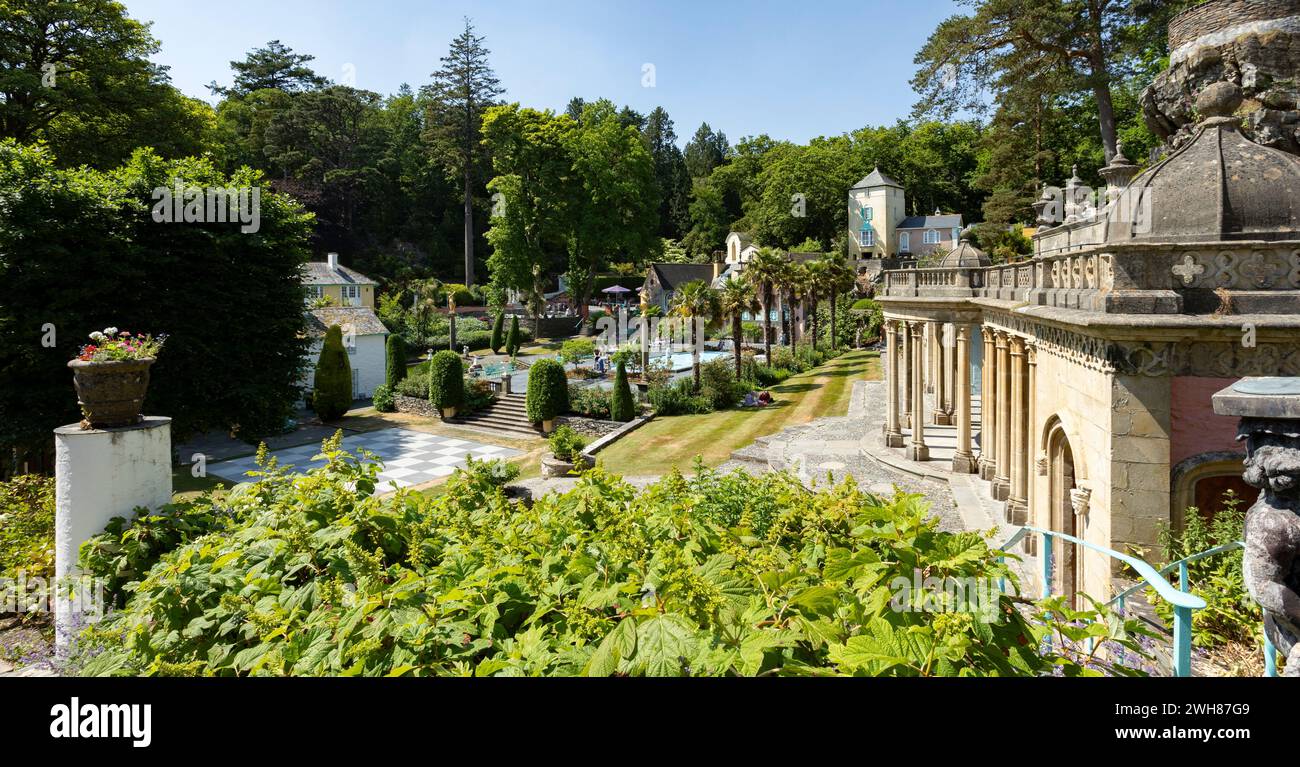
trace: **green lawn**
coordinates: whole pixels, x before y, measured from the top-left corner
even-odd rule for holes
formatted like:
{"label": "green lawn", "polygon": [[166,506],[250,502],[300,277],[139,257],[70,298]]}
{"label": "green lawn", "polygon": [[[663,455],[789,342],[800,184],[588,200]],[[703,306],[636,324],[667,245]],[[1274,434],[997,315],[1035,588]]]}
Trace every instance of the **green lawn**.
{"label": "green lawn", "polygon": [[778,403],[762,410],[732,410],[700,415],[658,418],[600,453],[600,459],[608,470],[627,476],[662,475],[675,466],[685,472],[692,467],[698,454],[708,466],[716,466],[727,461],[732,452],[751,443],[755,438],[776,433],[788,426],[805,423],[822,417],[846,415],[854,380],[880,378],[879,356],[878,352],[857,350],[849,353],[770,389]]}

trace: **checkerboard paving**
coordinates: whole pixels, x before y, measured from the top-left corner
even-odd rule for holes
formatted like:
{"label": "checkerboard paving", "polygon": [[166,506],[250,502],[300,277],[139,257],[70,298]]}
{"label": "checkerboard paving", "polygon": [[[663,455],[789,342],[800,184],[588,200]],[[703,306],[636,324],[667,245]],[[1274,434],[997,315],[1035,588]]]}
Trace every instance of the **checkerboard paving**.
{"label": "checkerboard paving", "polygon": [[[352,453],[363,448],[375,454],[383,464],[383,471],[379,474],[380,488],[387,488],[390,484],[400,488],[415,486],[448,476],[457,468],[465,465],[467,455],[479,460],[516,457],[522,453],[508,448],[403,429],[394,428],[344,436],[342,448]],[[324,461],[311,461],[319,452],[319,443],[272,451],[270,455],[278,458],[280,466],[292,466],[301,472],[324,465]],[[255,457],[247,457],[210,464],[208,470],[211,475],[233,482],[249,481],[246,472],[256,470]]]}

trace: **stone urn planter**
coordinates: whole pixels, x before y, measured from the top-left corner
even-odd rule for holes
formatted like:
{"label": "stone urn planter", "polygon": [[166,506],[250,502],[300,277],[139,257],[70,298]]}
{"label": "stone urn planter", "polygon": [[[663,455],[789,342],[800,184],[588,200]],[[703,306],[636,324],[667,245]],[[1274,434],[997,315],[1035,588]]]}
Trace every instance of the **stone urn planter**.
{"label": "stone urn planter", "polygon": [[442,420],[447,420],[455,418],[458,412],[456,407],[447,407],[441,409],[441,416]]}
{"label": "stone urn planter", "polygon": [[546,419],[541,422],[541,430],[543,434],[549,434],[553,432],[555,428],[555,423],[554,419]]}
{"label": "stone urn planter", "polygon": [[67,364],[73,371],[75,387],[83,415],[82,429],[134,426],[142,421],[142,406],[146,393],[154,358],[110,361],[84,361],[76,358]]}
{"label": "stone urn planter", "polygon": [[546,453],[541,460],[541,472],[544,479],[558,478],[568,476],[578,470],[590,469],[594,464],[594,459],[584,454],[577,455],[576,464],[560,460],[552,453]]}

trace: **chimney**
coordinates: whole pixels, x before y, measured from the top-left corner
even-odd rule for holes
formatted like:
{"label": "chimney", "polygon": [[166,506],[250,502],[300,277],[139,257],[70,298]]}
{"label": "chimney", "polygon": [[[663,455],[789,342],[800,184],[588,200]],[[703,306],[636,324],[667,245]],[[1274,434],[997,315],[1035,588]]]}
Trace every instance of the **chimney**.
{"label": "chimney", "polygon": [[716,281],[721,276],[723,269],[723,262],[715,255],[712,263],[713,269],[713,281]]}
{"label": "chimney", "polygon": [[338,253],[334,252],[327,253],[327,263],[331,271],[337,271],[339,266],[338,261]]}

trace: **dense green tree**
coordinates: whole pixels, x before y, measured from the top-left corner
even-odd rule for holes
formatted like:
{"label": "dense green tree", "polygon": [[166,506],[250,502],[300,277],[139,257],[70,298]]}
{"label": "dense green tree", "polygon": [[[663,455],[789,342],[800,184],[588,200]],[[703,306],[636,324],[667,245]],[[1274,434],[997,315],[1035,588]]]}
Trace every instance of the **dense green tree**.
{"label": "dense green tree", "polygon": [[683,241],[684,248],[698,261],[710,256],[712,252],[724,248],[726,238],[730,231],[730,222],[721,185],[716,182],[716,175],[708,179],[696,179],[693,184],[689,209],[691,227]]}
{"label": "dense green tree", "polygon": [[[123,168],[108,172],[85,168],[58,170],[49,150],[0,141],[0,199],[5,200],[0,229],[0,393],[0,444],[45,444],[53,427],[78,420],[66,365],[92,330],[113,326],[139,333],[170,334],[163,354],[153,369],[147,411],[172,417],[176,439],[207,429],[233,431],[249,440],[280,431],[300,400],[307,345],[300,266],[307,260],[312,219],[293,200],[266,187],[260,175],[248,169],[227,177],[206,160],[164,161],[148,150],[139,151]],[[186,187],[259,189],[259,231],[244,234],[239,223],[157,223],[152,215],[159,202],[156,190],[173,188],[176,178]]]}
{"label": "dense green tree", "polygon": [[691,181],[682,152],[678,147],[673,122],[663,107],[658,107],[647,116],[643,136],[652,158],[659,205],[659,236],[674,239],[682,239],[691,228],[689,207],[691,192]]}
{"label": "dense green tree", "polygon": [[466,17],[463,30],[452,42],[448,54],[441,59],[442,67],[431,75],[433,79],[429,89],[434,107],[430,112],[428,137],[435,148],[435,154],[450,174],[462,181],[464,228],[464,285],[475,285],[474,228],[473,221],[473,193],[481,177],[480,159],[482,155],[480,130],[485,110],[492,106],[504,91],[491,67],[488,59],[490,52],[484,44],[484,37],[475,34],[473,24]]}
{"label": "dense green tree", "polygon": [[225,97],[234,96],[244,96],[258,90],[272,89],[288,93],[296,93],[323,87],[328,84],[328,80],[316,74],[308,65],[315,57],[310,55],[294,53],[292,49],[273,39],[264,47],[251,50],[244,61],[231,61],[230,65],[235,74],[233,85],[227,89],[214,82],[207,86],[212,93]]}
{"label": "dense green tree", "polygon": [[326,422],[338,420],[348,411],[353,400],[351,364],[343,344],[341,327],[333,325],[327,329],[318,360],[315,367],[312,406],[321,420]]}
{"label": "dense green tree", "polygon": [[725,134],[720,131],[714,131],[707,123],[703,123],[686,146],[684,152],[684,160],[688,173],[693,178],[704,178],[709,176],[714,169],[726,162],[730,153],[730,148]]}
{"label": "dense green tree", "polygon": [[128,17],[122,4],[105,0],[13,0],[0,4],[0,138],[13,138],[24,144],[44,140],[54,149],[56,161],[67,168],[85,164],[104,169],[120,164],[139,146],[153,146],[160,155],[170,158],[201,154],[209,145],[214,121],[210,106],[184,96],[169,84],[166,69],[149,61],[159,48],[146,25]]}
{"label": "dense green tree", "polygon": [[507,354],[511,357],[515,357],[518,353],[522,343],[521,338],[519,323],[517,315],[512,315],[510,327],[506,337],[506,348]]}

